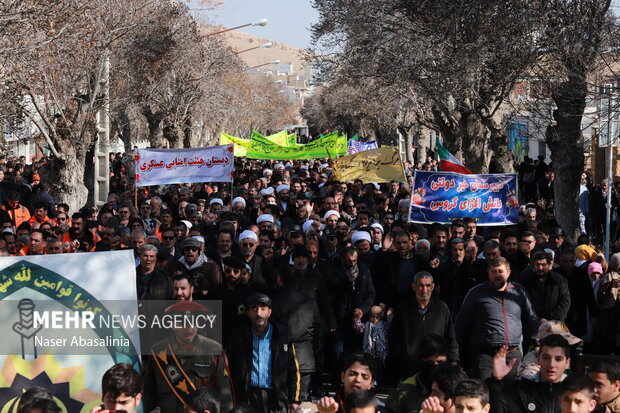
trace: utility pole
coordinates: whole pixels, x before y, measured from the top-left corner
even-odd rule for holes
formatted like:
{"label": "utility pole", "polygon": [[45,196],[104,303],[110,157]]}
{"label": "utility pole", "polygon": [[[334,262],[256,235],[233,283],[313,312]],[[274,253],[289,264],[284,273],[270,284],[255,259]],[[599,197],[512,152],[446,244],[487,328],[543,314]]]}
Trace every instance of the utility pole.
{"label": "utility pole", "polygon": [[95,206],[100,207],[106,203],[109,190],[109,157],[110,121],[109,117],[110,105],[110,54],[108,50],[103,63],[103,68],[101,80],[101,91],[104,101],[96,116],[97,132],[97,143],[95,148],[94,161],[94,200]]}

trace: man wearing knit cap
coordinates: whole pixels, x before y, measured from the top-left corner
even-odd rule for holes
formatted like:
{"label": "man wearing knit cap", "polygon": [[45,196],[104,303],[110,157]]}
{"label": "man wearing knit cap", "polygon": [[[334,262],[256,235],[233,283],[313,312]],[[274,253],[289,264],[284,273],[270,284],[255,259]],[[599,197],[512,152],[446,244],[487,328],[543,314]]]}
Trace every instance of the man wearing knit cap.
{"label": "man wearing knit cap", "polygon": [[170,272],[174,275],[182,273],[187,273],[192,275],[197,285],[196,286],[195,297],[202,297],[213,287],[222,283],[222,275],[219,266],[202,252],[203,244],[198,240],[194,238],[186,238],[179,247],[184,255],[170,265]]}

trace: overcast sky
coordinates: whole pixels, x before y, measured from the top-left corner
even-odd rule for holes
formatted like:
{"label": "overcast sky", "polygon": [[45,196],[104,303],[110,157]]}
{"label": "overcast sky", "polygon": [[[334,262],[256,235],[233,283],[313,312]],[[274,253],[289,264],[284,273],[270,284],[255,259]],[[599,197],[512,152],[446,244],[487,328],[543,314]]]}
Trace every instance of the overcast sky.
{"label": "overcast sky", "polygon": [[[318,14],[311,6],[310,1],[306,0],[222,0],[223,4],[212,11],[202,13],[198,11],[196,15],[211,24],[220,24],[228,27],[232,27],[256,21],[265,18],[269,20],[269,25],[262,27],[249,27],[242,29],[242,31],[300,48],[306,48],[310,46],[310,33],[309,29],[312,23],[318,19]],[[192,7],[201,7],[194,2]]]}

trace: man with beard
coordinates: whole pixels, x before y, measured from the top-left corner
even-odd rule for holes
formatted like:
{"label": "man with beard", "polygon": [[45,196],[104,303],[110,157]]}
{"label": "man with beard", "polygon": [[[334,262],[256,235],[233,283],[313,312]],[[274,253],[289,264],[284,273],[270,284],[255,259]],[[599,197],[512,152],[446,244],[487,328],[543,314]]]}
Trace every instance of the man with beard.
{"label": "man with beard", "polygon": [[202,247],[202,243],[194,238],[187,238],[182,242],[180,247],[184,255],[170,265],[170,273],[175,274],[183,273],[189,274],[194,278],[197,288],[196,297],[204,297],[210,289],[222,283],[222,278],[220,266],[201,252]]}
{"label": "man with beard", "polygon": [[290,202],[289,197],[289,193],[290,189],[289,185],[283,184],[276,187],[277,199],[277,208],[280,213],[280,217],[286,217],[295,218],[296,216],[295,205]]}
{"label": "man with beard", "polygon": [[70,244],[70,251],[76,251],[79,243],[75,242],[84,237],[85,233],[85,217],[79,212],[77,212],[72,215],[71,220],[71,227],[69,231],[64,235],[62,240],[64,244]]}
{"label": "man with beard", "polygon": [[214,262],[218,264],[220,268],[223,268],[223,264],[222,259],[229,256],[239,254],[233,254],[234,239],[234,235],[233,231],[227,228],[223,228],[218,231],[216,235],[216,244],[214,249],[209,253],[209,257],[213,259]]}
{"label": "man with beard", "polygon": [[532,267],[519,276],[518,281],[527,291],[535,311],[538,316],[545,320],[558,320],[564,322],[568,313],[571,302],[571,298],[566,279],[551,269],[550,257],[546,252],[540,251],[533,254],[532,259]]}
{"label": "man with beard", "polygon": [[448,245],[448,228],[444,225],[436,225],[432,231],[431,243],[430,260],[437,259],[441,262],[439,263],[444,263],[449,260],[450,256],[447,245]]}
{"label": "man with beard", "polygon": [[247,298],[247,313],[250,323],[238,328],[231,337],[226,353],[230,361],[231,376],[233,380],[237,404],[246,403],[257,408],[260,413],[286,413],[289,408],[296,409],[299,402],[300,375],[295,346],[291,341],[287,329],[283,326],[273,323],[270,319],[272,312],[272,301],[266,294],[256,293]]}
{"label": "man with beard", "polygon": [[[539,320],[535,313],[525,288],[508,280],[510,273],[510,266],[507,260],[501,256],[488,263],[488,282],[478,285],[471,289],[465,298],[455,324],[456,335],[460,350],[461,359],[469,360],[471,364],[470,368],[471,376],[485,380],[491,376],[493,367],[493,356],[505,345],[509,350],[508,359],[517,359],[517,366],[522,356],[521,344],[527,339],[536,340]],[[516,368],[510,373],[514,377],[516,373]]]}
{"label": "man with beard", "polygon": [[183,301],[172,305],[165,309],[165,313],[170,313],[174,316],[183,316],[187,325],[176,325],[172,329],[174,333],[173,337],[166,338],[154,344],[145,367],[144,378],[145,383],[143,400],[145,412],[150,412],[159,405],[161,412],[172,413],[182,413],[188,396],[194,390],[204,387],[212,388],[218,392],[222,411],[228,411],[233,408],[234,403],[231,377],[226,356],[221,345],[215,341],[197,333],[201,322],[197,315],[207,312],[207,308],[196,302]]}
{"label": "man with beard", "polygon": [[446,303],[451,313],[455,316],[458,314],[463,300],[470,288],[477,284],[474,276],[471,272],[471,262],[465,259],[465,241],[461,238],[453,238],[449,244],[451,256],[450,260],[431,273],[435,274],[439,288],[439,298]]}
{"label": "man with beard", "polygon": [[206,297],[210,300],[222,300],[222,324],[224,345],[226,348],[231,333],[246,321],[246,303],[248,298],[254,291],[251,287],[241,282],[241,271],[247,266],[242,260],[236,257],[227,257],[223,259],[224,265],[224,283],[213,288]]}

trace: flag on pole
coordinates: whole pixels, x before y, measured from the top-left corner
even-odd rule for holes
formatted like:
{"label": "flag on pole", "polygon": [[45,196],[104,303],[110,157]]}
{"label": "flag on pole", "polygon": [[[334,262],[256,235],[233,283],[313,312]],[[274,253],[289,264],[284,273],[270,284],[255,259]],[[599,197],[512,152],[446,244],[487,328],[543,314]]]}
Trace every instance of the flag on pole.
{"label": "flag on pole", "polygon": [[454,172],[464,174],[472,174],[472,172],[467,168],[457,159],[445,148],[443,146],[439,138],[437,138],[436,144],[436,148],[440,158],[440,171]]}

